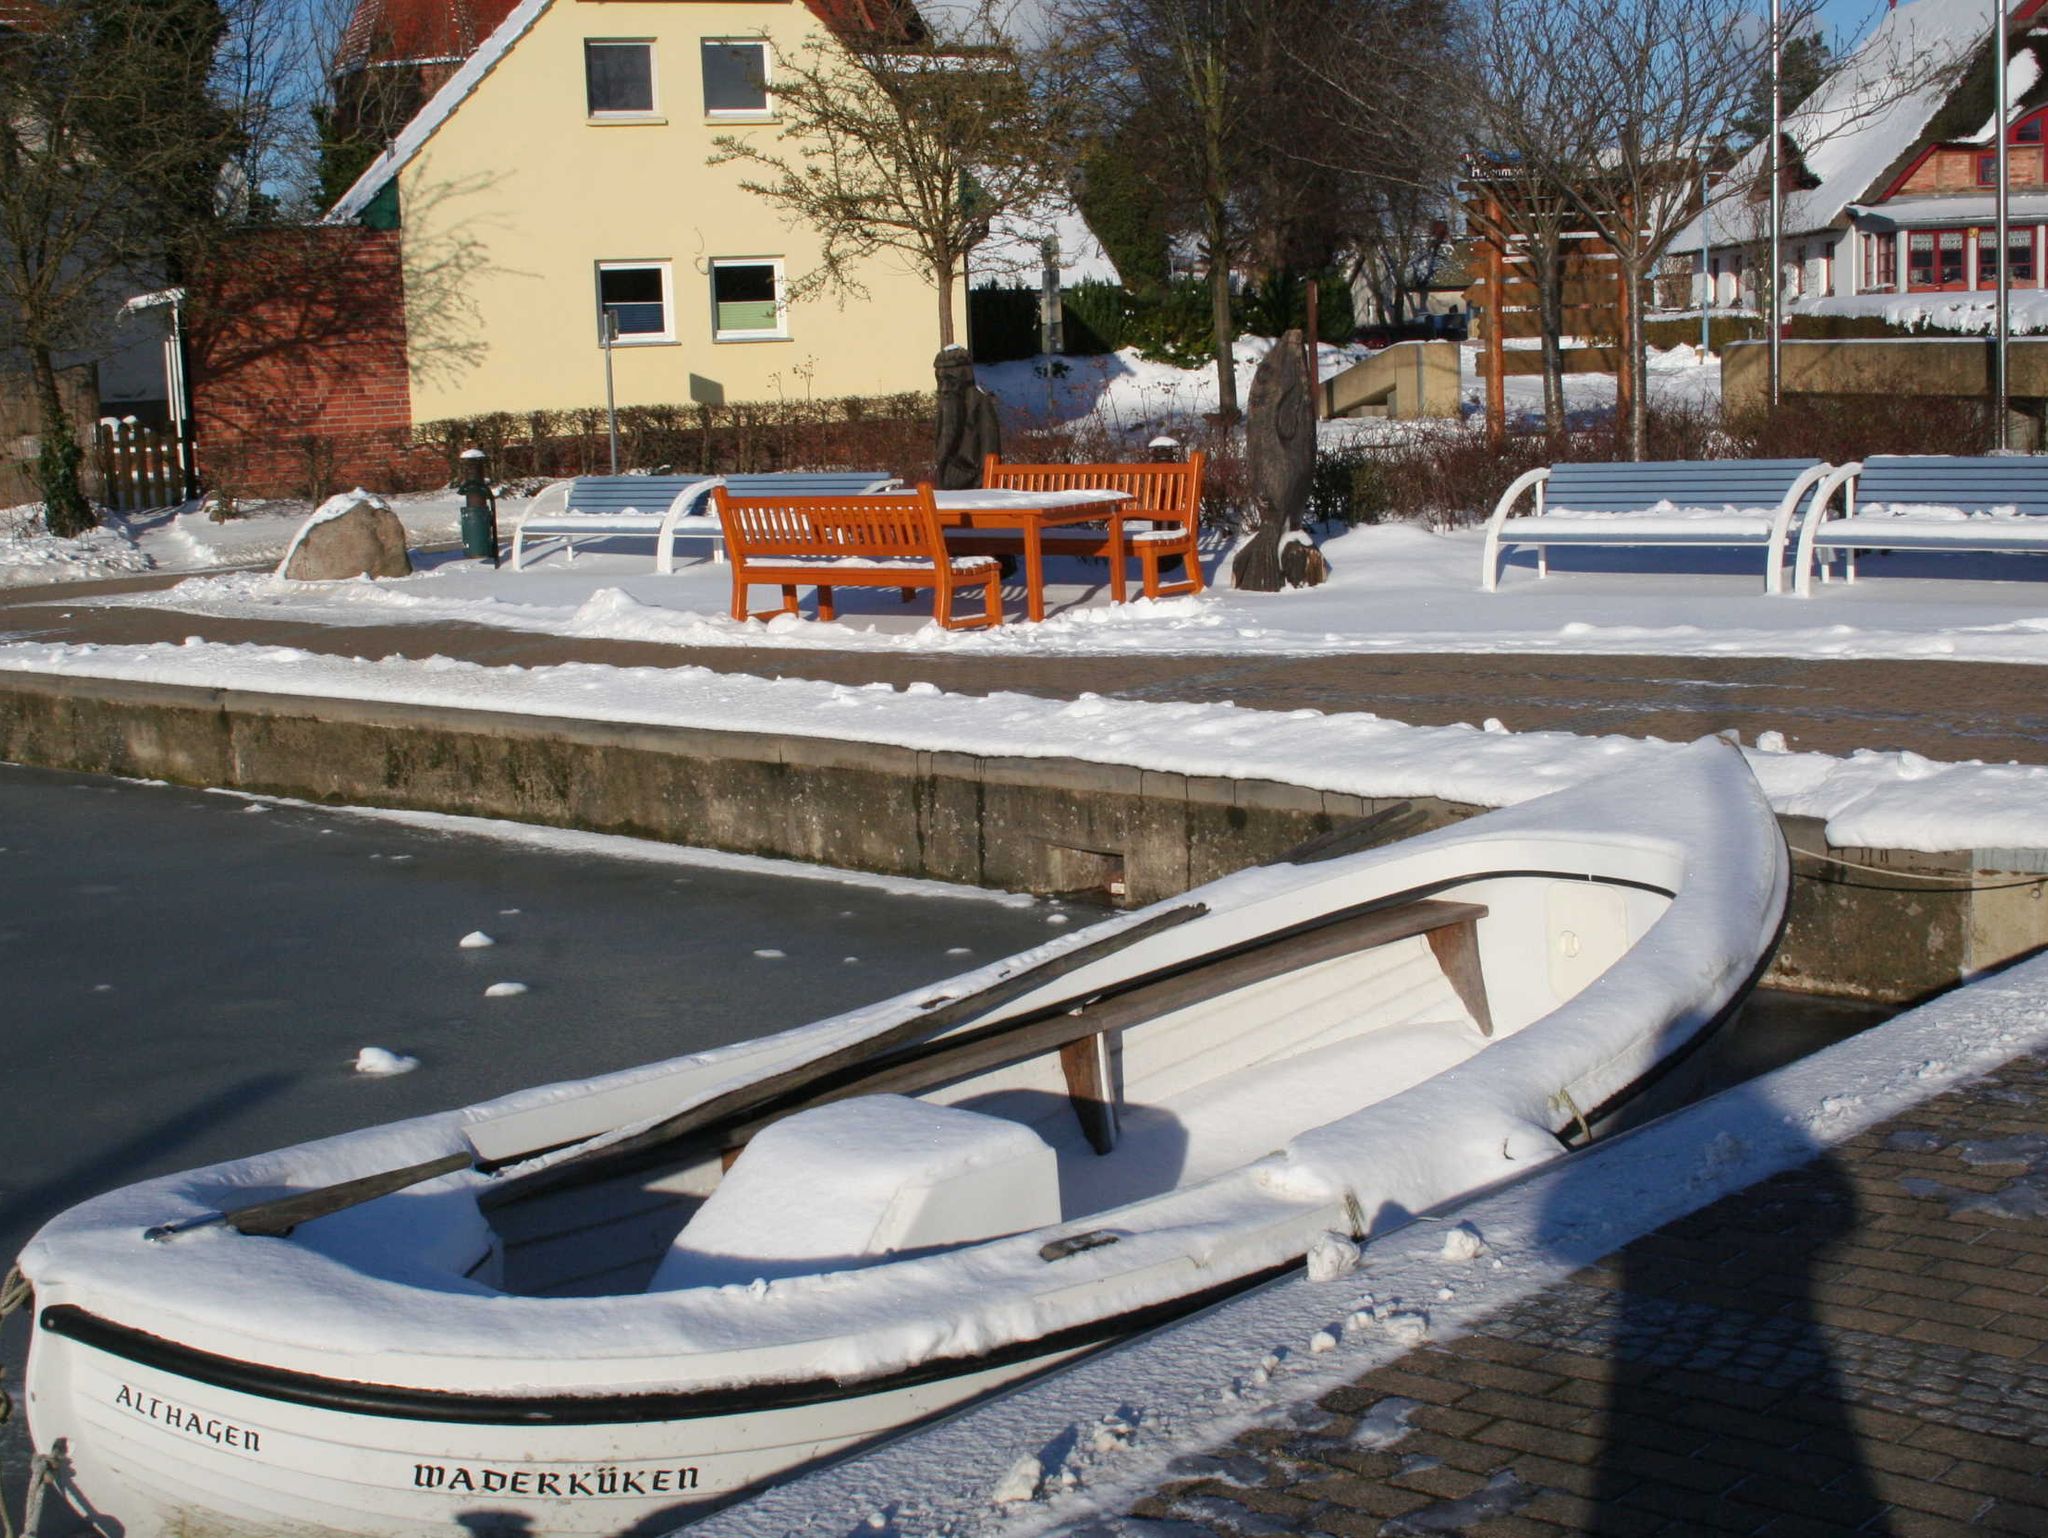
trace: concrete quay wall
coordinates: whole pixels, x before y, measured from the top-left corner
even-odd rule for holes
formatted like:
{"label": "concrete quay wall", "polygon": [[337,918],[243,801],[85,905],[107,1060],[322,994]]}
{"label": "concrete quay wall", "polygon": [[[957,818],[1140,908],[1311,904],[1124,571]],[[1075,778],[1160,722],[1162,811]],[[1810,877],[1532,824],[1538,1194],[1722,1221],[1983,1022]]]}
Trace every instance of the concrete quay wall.
{"label": "concrete quay wall", "polygon": [[[0,760],[341,803],[513,819],[885,873],[1044,893],[1101,893],[1122,906],[1152,902],[1251,864],[1392,803],[1271,781],[1197,777],[1061,758],[997,757],[754,733],[638,725],[235,691],[15,674],[0,678]],[[2048,854],[2032,851],[1911,852],[1828,847],[1816,820],[1784,818],[1798,873],[1787,931],[1768,981],[1813,992],[1886,1001],[1912,1001],[2048,942],[2048,898],[2024,876],[2048,871]],[[1410,802],[1435,827],[1477,814],[1479,807],[1423,798]]]}

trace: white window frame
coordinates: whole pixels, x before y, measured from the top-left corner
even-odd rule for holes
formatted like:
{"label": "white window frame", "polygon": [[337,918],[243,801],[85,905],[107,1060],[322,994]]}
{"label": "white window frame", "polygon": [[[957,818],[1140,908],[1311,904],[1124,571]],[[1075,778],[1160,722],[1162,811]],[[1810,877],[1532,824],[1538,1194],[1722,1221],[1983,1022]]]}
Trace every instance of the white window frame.
{"label": "white window frame", "polygon": [[[649,37],[585,37],[583,41],[586,66],[584,74],[586,121],[595,124],[663,122],[661,85],[655,38]],[[596,109],[589,100],[588,51],[593,45],[607,47],[639,46],[646,50],[648,62],[650,105],[647,109]]]}
{"label": "white window frame", "polygon": [[[714,257],[708,264],[711,329],[714,342],[782,341],[790,339],[783,257]],[[777,325],[771,330],[722,330],[719,324],[716,274],[720,268],[768,266],[773,271]]]}
{"label": "white window frame", "polygon": [[[773,121],[776,116],[773,64],[773,51],[765,37],[756,36],[708,36],[699,39],[698,60],[698,80],[700,99],[706,120],[724,122],[754,122]],[[703,66],[703,51],[706,46],[758,46],[762,56],[763,105],[758,108],[735,108],[713,109],[705,97],[705,82]]]}
{"label": "white window frame", "polygon": [[668,259],[618,259],[597,261],[594,265],[593,278],[599,345],[603,346],[603,329],[606,314],[603,298],[602,274],[611,271],[655,269],[661,274],[663,325],[661,333],[622,334],[611,344],[616,348],[673,344],[677,342],[672,262]]}

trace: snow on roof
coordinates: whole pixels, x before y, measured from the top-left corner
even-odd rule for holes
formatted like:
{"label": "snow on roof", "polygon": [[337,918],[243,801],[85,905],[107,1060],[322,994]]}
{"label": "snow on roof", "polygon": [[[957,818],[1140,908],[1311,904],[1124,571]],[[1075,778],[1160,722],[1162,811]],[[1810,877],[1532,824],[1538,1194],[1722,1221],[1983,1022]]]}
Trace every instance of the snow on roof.
{"label": "snow on roof", "polygon": [[[1878,229],[1946,225],[1992,224],[1996,219],[1995,196],[1988,192],[1975,196],[1949,196],[1900,199],[1869,205],[1850,203],[1847,210],[1867,220],[1867,226]],[[2015,223],[2048,221],[2048,193],[2014,194],[2009,197],[2009,215]]]}
{"label": "snow on roof", "polygon": [[[1783,227],[1788,234],[1810,233],[1835,226],[1851,203],[1871,197],[1878,180],[1926,130],[1955,87],[1953,68],[1969,58],[1978,42],[1989,35],[1993,0],[1913,0],[1894,9],[1813,96],[1789,114],[1784,127],[1817,185],[1786,193]],[[1755,238],[1766,215],[1747,195],[1764,178],[1767,139],[1747,150],[1721,184],[1707,212],[1710,238],[1719,243]],[[1702,245],[1699,219],[1694,219],[1673,240],[1671,251],[1698,251]],[[1925,82],[1910,91],[1900,92],[1902,74]]]}
{"label": "snow on roof", "polygon": [[972,256],[972,280],[1035,284],[1042,269],[1041,242],[1048,234],[1057,240],[1062,285],[1095,281],[1115,283],[1121,281],[1116,268],[1071,198],[1056,194],[1029,210],[1003,216],[994,222],[990,237],[975,247]]}

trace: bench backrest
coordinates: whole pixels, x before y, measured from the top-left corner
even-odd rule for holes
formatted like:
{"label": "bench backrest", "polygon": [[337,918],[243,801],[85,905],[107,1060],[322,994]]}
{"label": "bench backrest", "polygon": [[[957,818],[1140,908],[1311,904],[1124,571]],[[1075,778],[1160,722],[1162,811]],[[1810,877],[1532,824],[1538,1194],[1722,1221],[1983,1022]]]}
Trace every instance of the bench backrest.
{"label": "bench backrest", "polygon": [[751,558],[935,558],[944,549],[931,488],[927,483],[908,495],[799,496],[785,495],[739,496],[723,485],[715,490],[715,503],[728,551],[741,563]]}
{"label": "bench backrest", "polygon": [[[622,512],[665,513],[684,491],[694,488],[707,493],[712,477],[693,475],[610,475],[578,477],[571,483],[566,508],[575,513],[617,513]],[[858,471],[834,472],[774,472],[735,474],[723,477],[727,485],[743,495],[854,495],[893,484],[893,479],[878,472]],[[688,511],[709,513],[708,496],[702,506]]]}
{"label": "bench backrest", "polygon": [[985,458],[983,480],[985,488],[1037,491],[1097,489],[1129,492],[1131,499],[1122,509],[1123,515],[1190,524],[1199,514],[1206,456],[1198,450],[1185,462],[1163,463],[1030,464],[1006,463],[994,454]]}
{"label": "bench backrest", "polygon": [[1977,457],[1955,456],[1873,456],[1865,460],[1856,480],[1857,505],[1903,505],[1961,509],[1966,512],[1984,512],[1996,508],[2015,508],[2023,515],[2048,516],[2048,457],[2016,456]]}
{"label": "bench backrest", "polygon": [[1570,463],[1553,466],[1543,492],[1546,511],[1616,513],[1644,511],[1666,501],[1679,507],[1775,508],[1802,474],[1818,466],[1821,461],[1806,459],[1731,460]]}

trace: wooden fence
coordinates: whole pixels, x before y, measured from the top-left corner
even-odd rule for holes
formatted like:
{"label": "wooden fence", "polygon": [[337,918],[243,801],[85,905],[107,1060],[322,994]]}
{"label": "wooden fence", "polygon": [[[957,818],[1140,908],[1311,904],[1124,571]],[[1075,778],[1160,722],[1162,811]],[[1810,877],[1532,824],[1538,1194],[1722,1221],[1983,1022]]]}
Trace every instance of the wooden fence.
{"label": "wooden fence", "polygon": [[118,512],[133,512],[169,506],[184,499],[176,437],[167,431],[144,427],[132,421],[116,423],[102,421],[94,430],[92,458],[101,502]]}

